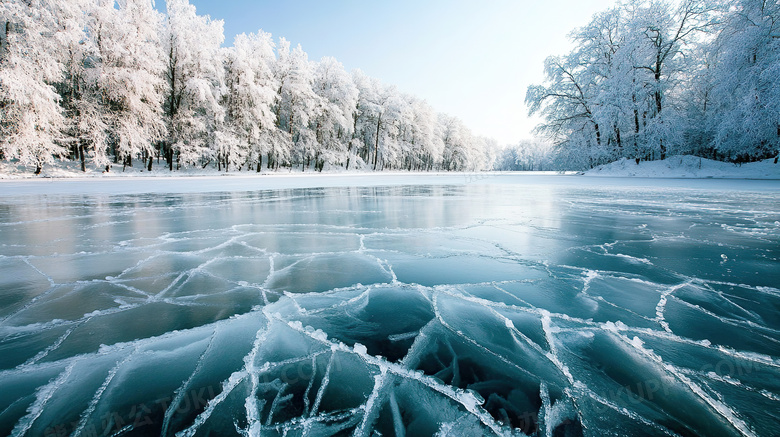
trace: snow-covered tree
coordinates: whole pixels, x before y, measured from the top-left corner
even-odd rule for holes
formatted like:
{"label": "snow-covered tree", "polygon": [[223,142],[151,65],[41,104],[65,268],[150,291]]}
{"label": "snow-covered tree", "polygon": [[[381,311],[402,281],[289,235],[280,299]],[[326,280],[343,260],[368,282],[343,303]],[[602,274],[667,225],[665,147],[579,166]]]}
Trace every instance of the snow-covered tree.
{"label": "snow-covered tree", "polygon": [[682,130],[679,121],[684,118],[679,103],[674,101],[674,96],[679,94],[685,84],[681,83],[686,65],[686,55],[704,33],[714,31],[719,17],[720,3],[712,0],[685,0],[676,5],[666,0],[654,0],[648,3],[638,0],[628,4],[627,8],[629,13],[627,42],[634,55],[634,67],[643,73],[641,80],[651,102],[648,120],[646,141],[653,151],[657,150],[659,158],[664,159],[669,148],[681,149],[681,138],[679,134]]}
{"label": "snow-covered tree", "polygon": [[150,0],[121,0],[117,4],[112,0],[100,0],[90,12],[89,30],[94,44],[93,54],[83,62],[89,64],[86,73],[85,89],[76,104],[80,119],[79,132],[91,139],[90,143],[96,164],[104,164],[106,160],[105,151],[110,148],[116,157],[129,164],[134,156],[143,156],[150,170],[157,143],[164,138],[166,130],[162,109],[165,87],[163,76],[165,67],[158,29],[162,22],[162,15],[155,10]]}
{"label": "snow-covered tree", "polygon": [[473,140],[470,132],[466,129],[461,120],[455,117],[444,114],[439,114],[439,123],[441,130],[442,139],[444,146],[442,161],[442,166],[443,170],[456,171],[472,170],[469,166],[469,159],[471,156],[471,144]]}
{"label": "snow-covered tree", "polygon": [[590,105],[593,123],[599,126],[596,145],[591,154],[606,159],[614,159],[635,152],[626,150],[626,141],[632,139],[636,141],[637,132],[630,120],[638,113],[636,94],[636,73],[631,55],[632,49],[626,45],[625,24],[626,18],[618,6],[597,14],[587,25],[575,30],[570,35],[575,44],[575,48],[571,55],[582,69],[578,72],[581,82],[594,85]]}
{"label": "snow-covered tree", "polygon": [[162,150],[172,171],[175,158],[185,163],[194,163],[200,160],[211,160],[217,158],[214,147],[216,134],[224,117],[224,111],[220,104],[221,95],[224,91],[224,71],[220,47],[224,40],[223,22],[219,20],[213,21],[210,17],[197,15],[195,7],[186,0],[167,0],[167,18],[163,36],[167,82],[165,104],[168,126],[168,139]]}
{"label": "snow-covered tree", "polygon": [[734,2],[723,29],[709,47],[709,83],[702,83],[706,97],[702,109],[709,131],[711,150],[719,157],[735,161],[744,161],[776,156],[780,150],[780,71],[780,4],[774,1],[754,0],[739,0]]}
{"label": "snow-covered tree", "polygon": [[578,154],[587,157],[589,166],[595,165],[594,158],[603,154],[603,128],[595,114],[598,100],[598,84],[592,74],[574,56],[566,57],[552,56],[545,61],[545,74],[548,85],[533,85],[529,87],[526,96],[526,103],[531,115],[538,114],[545,118],[545,122],[537,128],[537,132],[547,136],[562,148],[583,151]]}
{"label": "snow-covered tree", "polygon": [[233,46],[225,51],[225,74],[226,92],[224,96],[225,122],[219,140],[218,154],[227,171],[230,165],[241,166],[244,161],[255,164],[257,171],[261,170],[263,154],[269,153],[275,140],[276,116],[273,106],[276,98],[277,83],[273,73],[273,66],[275,61],[274,46],[270,33],[259,32],[251,35],[241,34],[236,36]]}
{"label": "snow-covered tree", "polygon": [[319,98],[314,116],[310,123],[314,130],[316,139],[319,146],[315,160],[319,164],[320,171],[325,163],[334,164],[347,162],[349,145],[353,135],[354,124],[353,117],[356,110],[359,91],[348,74],[344,69],[343,65],[331,57],[324,57],[316,66],[312,82],[313,90]]}
{"label": "snow-covered tree", "polygon": [[319,146],[314,132],[309,124],[325,103],[323,99],[315,93],[312,86],[314,67],[300,45],[290,50],[290,42],[281,37],[278,46],[278,58],[275,67],[275,75],[279,85],[276,110],[278,126],[282,131],[287,133],[296,161],[301,164],[303,171],[317,154]]}
{"label": "snow-covered tree", "polygon": [[65,119],[58,94],[54,85],[63,80],[64,64],[68,47],[83,38],[83,29],[79,27],[81,11],[73,4],[60,0],[4,0],[0,5],[0,92],[0,158],[15,159],[26,165],[34,165],[36,174],[40,172],[43,165],[52,162],[54,157],[64,155],[67,151],[60,143],[63,138],[62,131],[65,126]]}
{"label": "snow-covered tree", "polygon": [[442,139],[438,132],[437,115],[431,106],[424,100],[413,98],[411,105],[413,117],[409,126],[409,140],[411,144],[411,151],[408,160],[408,170],[430,170],[440,165],[444,146]]}
{"label": "snow-covered tree", "polygon": [[398,122],[405,108],[402,97],[394,86],[386,86],[376,79],[367,76],[358,69],[353,74],[353,80],[359,91],[358,100],[356,126],[357,136],[360,141],[361,148],[358,152],[361,158],[366,164],[370,164],[373,170],[381,169],[380,163],[386,158],[390,158],[390,150],[383,152],[383,148],[393,147],[394,136],[398,126]]}
{"label": "snow-covered tree", "polygon": [[555,142],[563,159],[570,159],[572,167],[585,167],[628,156],[639,158],[664,158],[668,152],[682,153],[690,149],[683,134],[687,128],[686,111],[689,101],[687,92],[691,89],[697,49],[717,30],[722,11],[721,2],[714,0],[686,0],[676,3],[665,0],[632,0],[595,15],[591,23],[571,33],[576,48],[567,55],[550,57],[545,64],[546,84],[530,86],[525,99],[530,113],[543,115],[545,121],[537,130]]}
{"label": "snow-covered tree", "polygon": [[542,140],[523,140],[516,144],[509,146],[498,152],[493,168],[497,170],[516,171],[548,171],[561,169],[566,167],[564,162],[558,158],[552,145]]}

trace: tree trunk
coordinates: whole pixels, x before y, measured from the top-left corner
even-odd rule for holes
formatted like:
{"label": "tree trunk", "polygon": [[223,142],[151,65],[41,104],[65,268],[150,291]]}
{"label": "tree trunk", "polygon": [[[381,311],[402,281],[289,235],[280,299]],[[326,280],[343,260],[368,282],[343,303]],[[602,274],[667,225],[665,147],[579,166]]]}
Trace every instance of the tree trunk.
{"label": "tree trunk", "polygon": [[601,135],[599,127],[599,124],[594,122],[594,128],[596,137],[597,145],[600,146],[601,144]]}
{"label": "tree trunk", "polygon": [[381,115],[378,119],[376,131],[375,147],[374,156],[373,169],[375,172],[377,168],[378,156],[378,146],[380,134],[381,124]]}
{"label": "tree trunk", "polygon": [[173,150],[172,145],[166,142],[166,160],[168,161],[169,171],[173,172]]}
{"label": "tree trunk", "polygon": [[8,45],[8,37],[10,33],[11,29],[11,21],[4,21],[2,26],[3,32],[3,36],[0,40],[0,61],[5,57],[5,53]]}
{"label": "tree trunk", "polygon": [[80,160],[81,170],[82,172],[86,172],[84,150],[83,140],[79,140],[78,149]]}
{"label": "tree trunk", "polygon": [[150,152],[149,154],[147,166],[147,171],[150,172],[152,171],[153,157],[153,156]]}
{"label": "tree trunk", "polygon": [[666,147],[664,144],[663,139],[661,139],[659,140],[660,150],[660,159],[663,160],[665,159],[666,155]]}

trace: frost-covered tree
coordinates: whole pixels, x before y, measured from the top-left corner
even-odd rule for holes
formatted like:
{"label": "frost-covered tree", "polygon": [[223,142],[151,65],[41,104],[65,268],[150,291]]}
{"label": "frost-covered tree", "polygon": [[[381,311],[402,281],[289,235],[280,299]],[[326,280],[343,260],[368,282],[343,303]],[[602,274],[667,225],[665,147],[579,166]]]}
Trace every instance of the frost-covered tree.
{"label": "frost-covered tree", "polygon": [[[56,85],[65,119],[63,144],[67,149],[72,159],[80,160],[82,171],[86,171],[86,153],[92,141],[87,132],[93,131],[100,134],[97,138],[100,142],[106,130],[104,126],[90,129],[90,116],[98,113],[99,109],[96,104],[89,108],[84,108],[87,74],[88,69],[93,64],[95,45],[89,31],[90,14],[98,5],[98,0],[74,0],[67,3],[70,9],[70,15],[73,21],[72,28],[81,30],[75,32],[74,37],[64,41],[61,50],[63,57],[62,66],[63,70],[61,79]],[[100,121],[98,116],[94,121]]]}
{"label": "frost-covered tree", "polygon": [[442,167],[444,170],[455,171],[474,170],[469,166],[471,155],[471,145],[473,141],[471,133],[466,129],[461,120],[455,117],[444,114],[439,114],[439,123],[444,147],[442,159]]}
{"label": "frost-covered tree", "polygon": [[269,153],[276,138],[276,115],[273,108],[276,97],[277,83],[273,73],[275,59],[273,42],[269,33],[259,32],[251,35],[241,34],[236,36],[233,46],[225,51],[225,75],[226,91],[223,97],[226,118],[219,139],[218,156],[227,171],[230,165],[241,166],[244,161],[256,165],[257,172],[261,170],[263,154]]}
{"label": "frost-covered tree", "polygon": [[319,146],[315,160],[319,169],[326,163],[333,165],[346,162],[349,145],[353,135],[354,124],[353,119],[356,110],[359,91],[348,74],[344,69],[343,65],[331,57],[324,57],[315,67],[312,84],[314,93],[319,97],[314,116],[310,122]]}
{"label": "frost-covered tree", "polygon": [[[596,147],[591,154],[594,158],[613,159],[634,152],[626,150],[626,142],[632,139],[636,141],[637,132],[630,121],[638,112],[637,105],[636,74],[631,55],[631,48],[626,45],[624,26],[626,19],[618,6],[595,15],[589,24],[573,31],[570,36],[575,44],[574,50],[570,56],[576,60],[579,69],[580,82],[593,85],[589,108],[596,135]],[[596,124],[600,129],[595,129]]]}
{"label": "frost-covered tree", "polygon": [[373,170],[381,169],[380,162],[390,158],[397,129],[404,110],[404,103],[402,97],[395,87],[385,85],[376,79],[367,76],[358,69],[353,74],[353,79],[359,91],[357,118],[355,122],[357,134],[361,147],[358,154],[366,164],[370,164]]}
{"label": "frost-covered tree", "polygon": [[382,116],[382,129],[379,134],[380,140],[378,157],[382,168],[393,169],[402,167],[404,160],[413,151],[409,135],[410,126],[413,121],[413,112],[410,96],[399,93],[395,87],[387,87],[386,92],[387,100],[383,103]]}
{"label": "frost-covered tree", "polygon": [[537,128],[537,132],[549,137],[562,148],[583,151],[578,154],[588,160],[588,166],[594,166],[594,159],[602,155],[603,129],[595,115],[599,89],[594,77],[575,56],[566,57],[552,56],[545,61],[545,75],[548,85],[533,85],[529,87],[526,96],[526,104],[531,115],[539,114],[546,120]]}
{"label": "frost-covered tree", "polygon": [[665,0],[636,0],[620,4],[612,9],[595,15],[590,23],[570,34],[576,46],[570,54],[548,58],[545,65],[546,84],[530,86],[525,99],[530,113],[543,115],[545,121],[537,130],[554,141],[560,150],[559,157],[568,160],[572,167],[586,167],[627,156],[641,158],[664,158],[668,152],[683,153],[690,148],[683,133],[689,125],[686,119],[687,93],[691,88],[697,50],[717,29],[722,10],[721,2],[713,0],[686,0],[676,3]]}
{"label": "frost-covered tree", "polygon": [[496,151],[496,157],[492,168],[496,170],[511,171],[550,171],[565,168],[564,163],[560,160],[551,144],[539,139],[535,140],[523,140],[518,143]]}
{"label": "frost-covered tree", "polygon": [[690,50],[704,34],[715,30],[720,16],[720,3],[712,0],[685,0],[676,5],[666,0],[654,0],[648,3],[638,0],[628,4],[627,8],[629,16],[626,42],[633,53],[634,67],[644,74],[639,78],[648,94],[651,105],[647,124],[648,134],[645,139],[653,151],[657,150],[659,158],[664,159],[669,148],[681,149],[681,139],[679,134],[682,130],[679,121],[684,118],[679,102],[675,102],[673,97],[685,87],[683,74],[688,64],[684,61]]}
{"label": "frost-covered tree", "polygon": [[54,157],[64,155],[66,150],[61,143],[65,120],[59,96],[54,85],[63,80],[64,65],[68,47],[83,38],[83,30],[79,25],[81,12],[75,5],[62,0],[4,0],[0,5],[0,113],[0,159],[18,159],[22,164],[35,166],[35,173],[39,174],[43,165],[52,162]]}
{"label": "frost-covered tree", "polygon": [[186,0],[167,0],[167,18],[162,39],[166,65],[166,87],[165,106],[168,128],[168,138],[162,150],[172,171],[175,159],[187,163],[194,163],[200,160],[208,161],[217,158],[214,148],[217,144],[215,138],[224,116],[220,101],[224,88],[224,71],[220,47],[224,40],[223,22],[219,20],[213,21],[210,17],[197,15],[195,7]]}
{"label": "frost-covered tree", "polygon": [[407,160],[406,166],[408,170],[430,170],[440,165],[444,146],[439,130],[437,115],[433,109],[426,101],[413,98],[410,104],[412,112],[412,119],[410,125],[408,125],[408,132],[407,136],[411,150]]}
{"label": "frost-covered tree", "polygon": [[303,171],[308,166],[316,155],[319,147],[316,140],[316,135],[310,126],[310,122],[324,103],[323,99],[315,93],[312,87],[314,67],[300,45],[290,50],[290,42],[281,37],[278,46],[278,57],[275,69],[275,74],[279,84],[277,105],[276,109],[279,128],[288,135],[289,141],[296,161],[301,164]]}
{"label": "frost-covered tree", "polygon": [[80,120],[79,131],[92,140],[89,142],[96,164],[106,163],[106,150],[110,149],[114,156],[126,164],[131,164],[133,157],[140,156],[147,160],[150,171],[156,144],[163,139],[166,132],[162,109],[165,87],[163,76],[165,67],[159,32],[163,16],[155,10],[150,0],[122,0],[115,4],[114,0],[100,0],[90,12],[89,32],[92,37],[94,49],[90,57],[84,61],[88,65],[83,93],[77,104]]}
{"label": "frost-covered tree", "polygon": [[378,86],[378,81],[366,75],[360,70],[354,70],[352,73],[352,80],[358,90],[358,98],[355,111],[353,114],[353,137],[348,148],[348,157],[346,169],[350,169],[350,160],[354,161],[356,166],[361,167],[367,165],[369,161],[369,146],[373,141],[370,133],[372,124],[371,120],[372,116],[375,112],[375,105],[372,103],[375,99],[374,95]]}
{"label": "frost-covered tree", "polygon": [[734,2],[723,29],[708,48],[708,69],[706,77],[709,81],[701,84],[706,99],[702,103],[702,110],[708,131],[709,149],[718,157],[739,162],[776,156],[780,150],[780,6],[776,1],[753,0],[739,0]]}

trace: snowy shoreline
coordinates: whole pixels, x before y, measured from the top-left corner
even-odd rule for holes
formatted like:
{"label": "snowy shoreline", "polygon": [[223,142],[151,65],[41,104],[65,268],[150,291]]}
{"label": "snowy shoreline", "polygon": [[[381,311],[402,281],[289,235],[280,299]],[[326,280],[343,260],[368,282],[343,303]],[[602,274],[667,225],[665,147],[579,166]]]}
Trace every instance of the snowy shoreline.
{"label": "snowy shoreline", "polygon": [[664,160],[654,161],[642,161],[638,164],[632,159],[623,159],[583,172],[587,176],[630,177],[651,178],[694,178],[743,179],[780,179],[780,164],[774,164],[774,159],[767,159],[762,161],[747,163],[741,165],[702,158],[690,155],[668,157]]}
{"label": "snowy shoreline", "polygon": [[690,156],[676,156],[663,161],[641,162],[622,160],[584,172],[418,172],[326,171],[322,173],[287,171],[256,173],[248,171],[224,173],[194,169],[170,172],[164,169],[152,173],[130,168],[124,173],[117,171],[105,174],[95,171],[85,173],[65,167],[51,167],[40,176],[2,172],[10,166],[0,167],[0,197],[32,195],[137,194],[220,192],[324,188],[439,185],[499,184],[583,186],[597,189],[615,187],[631,187],[642,190],[660,189],[671,187],[710,190],[780,191],[780,165],[768,160],[739,166]]}
{"label": "snowy shoreline", "polygon": [[455,176],[460,179],[469,178],[474,181],[499,175],[573,175],[605,177],[708,179],[780,179],[780,164],[775,164],[773,159],[738,165],[689,155],[668,157],[664,160],[636,162],[630,159],[623,159],[582,172],[572,171],[522,171],[518,172],[494,171],[452,172],[442,171],[428,172],[395,171],[345,170],[341,168],[327,169],[323,172],[307,171],[303,172],[299,169],[256,172],[252,171],[242,171],[220,172],[214,169],[186,168],[172,172],[161,166],[155,166],[151,173],[140,167],[128,167],[124,170],[118,165],[108,172],[88,167],[86,172],[81,172],[76,161],[61,161],[55,165],[45,166],[41,175],[33,175],[33,168],[0,162],[0,181],[15,180],[102,180],[131,178],[135,180],[169,178],[217,178],[228,177],[248,179],[274,177],[311,178],[341,176],[383,177],[404,175],[409,176]]}
{"label": "snowy shoreline", "polygon": [[122,179],[126,178],[141,179],[210,177],[238,177],[249,178],[273,176],[278,177],[308,177],[388,175],[428,175],[432,176],[453,175],[474,175],[474,179],[502,174],[535,175],[576,175],[607,177],[672,178],[775,179],[780,179],[780,164],[775,164],[772,159],[738,165],[689,155],[668,157],[664,160],[636,162],[630,159],[623,159],[582,172],[570,171],[524,171],[516,172],[494,171],[454,172],[441,171],[429,172],[350,170],[339,168],[327,169],[323,172],[307,171],[303,172],[299,169],[256,172],[252,171],[241,171],[221,172],[214,169],[202,169],[191,167],[171,172],[164,166],[155,166],[153,171],[149,172],[139,167],[128,167],[124,169],[118,165],[109,172],[104,172],[99,169],[88,167],[86,172],[80,171],[78,162],[72,161],[61,161],[54,165],[45,166],[41,175],[34,175],[32,167],[0,162],[0,180],[57,180]]}

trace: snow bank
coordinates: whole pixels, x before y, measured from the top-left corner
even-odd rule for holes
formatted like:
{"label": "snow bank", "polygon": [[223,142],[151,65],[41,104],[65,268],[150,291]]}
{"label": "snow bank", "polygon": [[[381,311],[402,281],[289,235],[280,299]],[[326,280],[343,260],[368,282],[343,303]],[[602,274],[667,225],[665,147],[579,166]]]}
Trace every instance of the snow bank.
{"label": "snow bank", "polygon": [[584,173],[587,176],[662,178],[713,178],[736,179],[780,179],[780,164],[775,164],[773,159],[739,165],[706,159],[689,155],[675,156],[659,161],[642,161],[637,165],[635,161],[630,159],[623,159],[612,163],[597,167]]}

